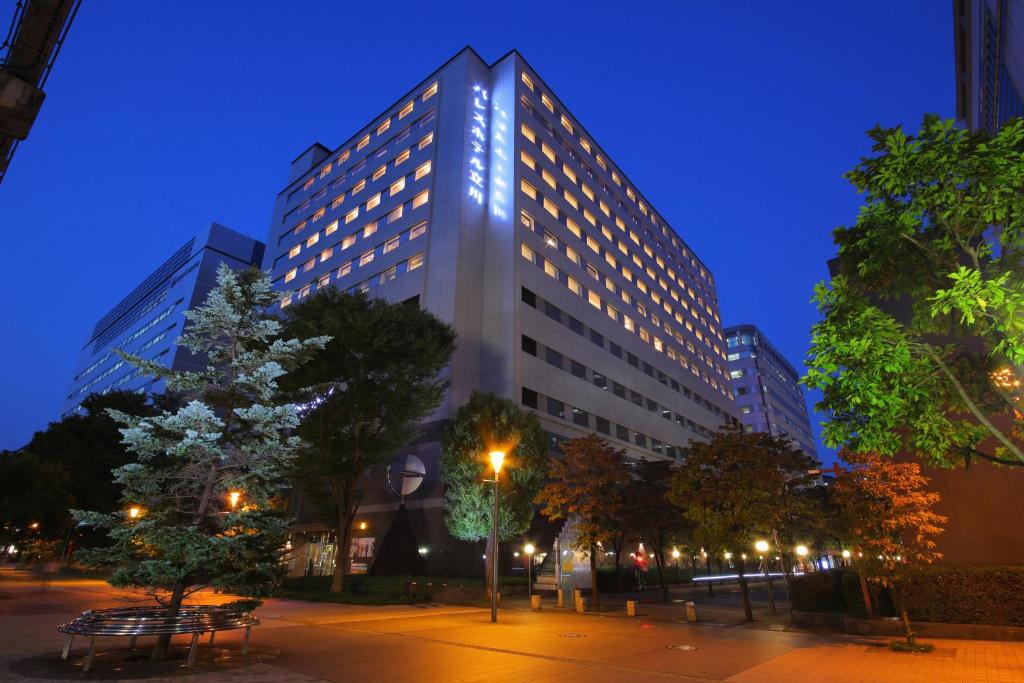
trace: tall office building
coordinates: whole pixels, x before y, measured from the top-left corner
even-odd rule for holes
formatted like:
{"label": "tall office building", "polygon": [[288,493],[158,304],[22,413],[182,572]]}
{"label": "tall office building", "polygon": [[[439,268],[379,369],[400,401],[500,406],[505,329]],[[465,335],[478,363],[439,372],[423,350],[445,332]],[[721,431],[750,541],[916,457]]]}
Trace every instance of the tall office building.
{"label": "tall office building", "polygon": [[136,368],[122,359],[116,350],[124,350],[178,370],[195,368],[192,353],[175,345],[185,323],[184,311],[203,303],[216,280],[216,269],[222,261],[237,269],[261,265],[264,249],[261,242],[214,223],[209,229],[191,238],[166,261],[96,323],[81,352],[70,390],[65,399],[61,416],[72,414],[89,394],[120,390],[161,391],[162,383],[140,374]]}
{"label": "tall office building", "polygon": [[799,382],[800,375],[755,325],[745,324],[729,327],[725,330],[728,366],[740,420],[748,431],[758,431],[791,438],[802,450],[812,457],[816,457],[816,450],[804,394]]}
{"label": "tall office building", "polygon": [[969,128],[988,130],[992,133],[1010,118],[1024,116],[1024,0],[953,0],[956,83],[956,108],[958,121]]}
{"label": "tall office building", "polygon": [[[704,439],[734,413],[713,275],[524,60],[514,51],[490,65],[467,47],[333,150],[316,143],[293,161],[288,182],[276,200],[265,263],[284,295],[282,306],[292,305],[323,287],[368,291],[394,301],[413,300],[456,328],[459,343],[449,369],[451,388],[420,439],[403,456],[421,459],[427,474],[417,492],[405,498],[407,506],[434,509],[417,522],[420,542],[428,546],[445,538],[440,512],[442,497],[436,466],[444,420],[476,390],[493,391],[535,411],[556,446],[559,440],[597,432],[634,457],[674,459],[690,439]],[[382,475],[364,506],[362,553],[369,554],[397,504]]]}

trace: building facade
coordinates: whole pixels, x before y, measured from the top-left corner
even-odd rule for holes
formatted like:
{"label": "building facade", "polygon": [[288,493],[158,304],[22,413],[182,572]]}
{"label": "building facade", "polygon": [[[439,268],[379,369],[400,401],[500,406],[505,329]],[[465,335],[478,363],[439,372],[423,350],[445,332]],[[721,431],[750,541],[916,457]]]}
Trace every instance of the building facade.
{"label": "building facade", "polygon": [[802,450],[816,459],[816,449],[803,390],[799,383],[800,375],[755,325],[744,324],[729,327],[725,330],[728,368],[732,382],[739,419],[748,431],[758,431],[791,438]]}
{"label": "building facade", "polygon": [[956,85],[956,108],[958,121],[967,128],[995,131],[1010,118],[1024,116],[1024,0],[953,0]]}
{"label": "building facade", "polygon": [[[420,439],[401,458],[420,458],[426,471],[421,487],[404,499],[406,507],[433,511],[414,520],[420,544],[428,551],[448,538],[441,518],[442,492],[436,472],[444,420],[476,390],[496,392],[536,412],[555,449],[560,440],[597,432],[636,458],[676,458],[691,439],[706,439],[721,423],[735,418],[713,275],[516,51],[489,65],[467,47],[335,149],[316,144],[293,161],[288,184],[276,199],[265,260],[286,307],[325,287],[367,291],[394,301],[413,300],[456,328],[459,344],[448,370],[451,388]],[[356,530],[362,553],[370,555],[399,503],[382,472],[363,508]],[[457,571],[438,559],[432,568]]]}
{"label": "building facade", "polygon": [[209,229],[192,237],[128,295],[97,321],[80,354],[73,380],[62,409],[62,417],[72,414],[89,394],[115,390],[138,391],[162,391],[162,381],[143,375],[116,352],[121,350],[155,361],[174,369],[192,369],[194,365],[191,352],[176,345],[185,324],[184,312],[204,302],[209,291],[215,284],[217,267],[223,262],[237,269],[262,265],[264,244],[214,222]]}

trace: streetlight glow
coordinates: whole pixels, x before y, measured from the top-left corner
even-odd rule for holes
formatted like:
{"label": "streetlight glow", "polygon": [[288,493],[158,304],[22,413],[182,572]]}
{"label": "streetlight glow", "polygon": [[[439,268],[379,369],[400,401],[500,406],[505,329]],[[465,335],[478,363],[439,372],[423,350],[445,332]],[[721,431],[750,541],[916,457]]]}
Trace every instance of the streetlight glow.
{"label": "streetlight glow", "polygon": [[535,547],[531,544],[527,543],[524,547],[524,552],[528,555],[532,555],[535,551]]}
{"label": "streetlight glow", "polygon": [[754,545],[755,549],[760,553],[764,554],[768,551],[770,547],[768,542],[765,540],[757,540]]}
{"label": "streetlight glow", "polygon": [[808,546],[801,544],[795,547],[795,551],[798,556],[802,558],[807,556],[809,552]]}
{"label": "streetlight glow", "polygon": [[505,457],[505,451],[495,450],[489,453],[489,457],[496,476],[500,471]]}
{"label": "streetlight glow", "polygon": [[848,550],[844,549],[842,552],[842,557],[845,559],[849,559],[851,556],[851,552]]}
{"label": "streetlight glow", "polygon": [[677,548],[673,548],[671,555],[673,559],[678,559],[680,556],[680,552]]}
{"label": "streetlight glow", "polygon": [[138,518],[141,512],[140,507],[134,505],[129,508],[128,513],[129,518],[133,520]]}
{"label": "streetlight glow", "polygon": [[724,553],[724,557],[727,561],[728,560],[732,558],[732,553],[727,551]]}
{"label": "streetlight glow", "polygon": [[241,496],[241,491],[237,490],[231,490],[228,494],[229,504],[232,509],[236,509]]}

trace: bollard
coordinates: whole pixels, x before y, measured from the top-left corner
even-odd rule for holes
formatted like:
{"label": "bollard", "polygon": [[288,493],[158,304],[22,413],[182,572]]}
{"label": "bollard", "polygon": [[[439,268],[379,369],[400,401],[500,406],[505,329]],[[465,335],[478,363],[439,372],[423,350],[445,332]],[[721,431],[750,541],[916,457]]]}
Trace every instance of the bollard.
{"label": "bollard", "polygon": [[580,597],[576,605],[576,611],[579,613],[585,613],[587,608],[587,598]]}
{"label": "bollard", "polygon": [[697,616],[695,603],[691,601],[687,601],[685,604],[686,610],[686,622],[697,622]]}
{"label": "bollard", "polygon": [[541,596],[536,594],[531,596],[531,609],[534,611],[541,611]]}
{"label": "bollard", "polygon": [[564,608],[564,594],[563,590],[560,586],[557,590],[557,606],[560,608]]}
{"label": "bollard", "polygon": [[578,602],[582,597],[582,593],[581,589],[574,589],[573,592],[573,598],[574,604],[578,603]]}
{"label": "bollard", "polygon": [[626,600],[626,606],[627,616],[632,617],[637,616],[637,604],[635,600]]}

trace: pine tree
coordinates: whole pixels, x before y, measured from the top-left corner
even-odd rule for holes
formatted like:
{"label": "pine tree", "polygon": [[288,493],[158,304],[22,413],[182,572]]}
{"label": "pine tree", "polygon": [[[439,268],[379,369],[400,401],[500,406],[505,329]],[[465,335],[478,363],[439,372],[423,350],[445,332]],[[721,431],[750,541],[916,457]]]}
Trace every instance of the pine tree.
{"label": "pine tree", "polygon": [[[329,341],[324,337],[302,340],[279,338],[280,323],[265,313],[280,295],[272,291],[269,276],[254,269],[239,273],[222,264],[217,273],[217,284],[201,307],[186,312],[189,323],[178,343],[206,361],[205,370],[172,371],[146,359],[125,355],[141,372],[166,379],[167,389],[184,394],[187,401],[176,411],[148,417],[134,417],[112,409],[109,414],[122,425],[123,443],[138,459],[113,471],[115,479],[123,488],[121,513],[72,511],[79,522],[108,529],[113,545],[84,552],[82,560],[92,566],[114,567],[111,585],[140,589],[166,607],[168,619],[176,616],[185,597],[207,585],[256,599],[264,595],[280,580],[288,522],[277,496],[286,484],[284,473],[298,444],[298,438],[287,433],[299,426],[298,406],[280,400],[276,379]],[[153,651],[153,659],[165,658],[170,638],[164,636]]]}

